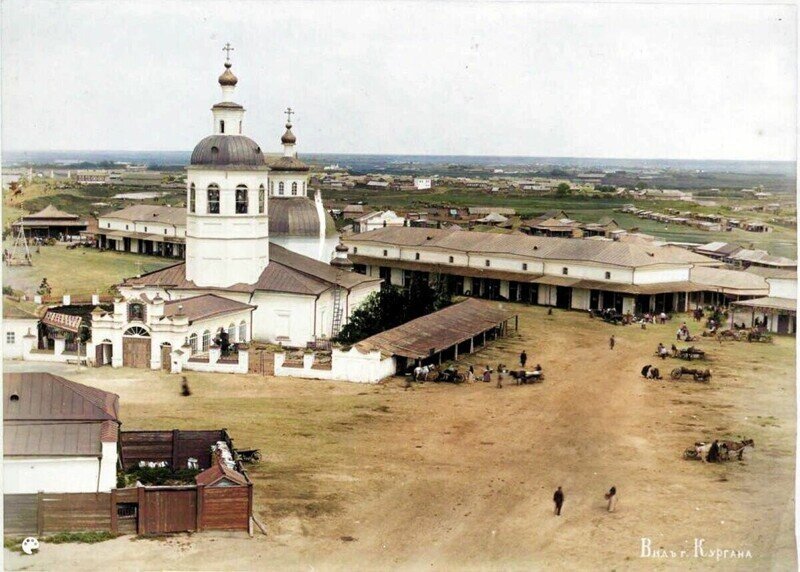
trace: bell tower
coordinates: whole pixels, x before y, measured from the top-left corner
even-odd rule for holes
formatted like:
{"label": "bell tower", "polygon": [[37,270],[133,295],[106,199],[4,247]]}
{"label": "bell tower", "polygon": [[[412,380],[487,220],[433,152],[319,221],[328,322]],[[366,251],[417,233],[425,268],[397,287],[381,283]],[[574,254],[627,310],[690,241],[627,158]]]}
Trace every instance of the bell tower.
{"label": "bell tower", "polygon": [[227,53],[224,72],[219,78],[223,100],[212,107],[213,134],[200,141],[193,150],[187,177],[186,278],[199,286],[225,288],[239,283],[254,284],[269,263],[268,216],[268,170],[261,148],[256,142],[242,134],[243,107],[233,101],[233,94],[238,80],[231,70],[229,55],[233,49],[227,43],[224,49]]}

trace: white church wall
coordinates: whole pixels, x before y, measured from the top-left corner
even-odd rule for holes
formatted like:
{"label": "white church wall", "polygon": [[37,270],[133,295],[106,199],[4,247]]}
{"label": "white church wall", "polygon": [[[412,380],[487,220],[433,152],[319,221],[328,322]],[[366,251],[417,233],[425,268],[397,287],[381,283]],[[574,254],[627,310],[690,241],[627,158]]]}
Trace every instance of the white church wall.
{"label": "white church wall", "polygon": [[310,341],[314,341],[315,296],[308,296],[271,292],[256,292],[253,296],[251,304],[258,306],[253,315],[253,339],[281,344],[292,347],[303,347]]}
{"label": "white church wall", "polygon": [[270,236],[270,242],[302,255],[318,260],[322,262],[329,263],[334,256],[335,248],[339,241],[338,235],[323,237],[297,236]]}
{"label": "white church wall", "polygon": [[391,357],[382,357],[381,352],[375,351],[363,353],[354,347],[347,350],[341,350],[336,348],[332,349],[330,368],[314,368],[315,354],[308,354],[304,356],[303,367],[285,367],[285,353],[275,353],[275,376],[288,376],[311,379],[345,381],[360,383],[377,383],[384,378],[394,375],[396,371],[395,359]]}

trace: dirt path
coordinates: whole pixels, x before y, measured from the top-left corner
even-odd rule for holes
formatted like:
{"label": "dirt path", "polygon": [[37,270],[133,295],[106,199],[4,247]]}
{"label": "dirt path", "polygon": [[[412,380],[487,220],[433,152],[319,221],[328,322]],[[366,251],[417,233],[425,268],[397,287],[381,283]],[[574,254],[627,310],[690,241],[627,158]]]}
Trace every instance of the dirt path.
{"label": "dirt path", "polygon": [[[529,364],[542,363],[547,377],[543,384],[524,386],[477,383],[458,386],[421,384],[406,392],[398,379],[377,387],[281,380],[199,378],[191,380],[196,399],[185,407],[167,377],[154,374],[152,381],[108,379],[93,382],[121,393],[126,427],[226,425],[239,443],[263,447],[269,460],[252,470],[259,515],[270,526],[270,538],[222,538],[206,534],[155,541],[120,539],[93,546],[47,546],[33,559],[6,553],[8,568],[102,569],[112,562],[123,569],[152,568],[199,569],[437,569],[528,570],[532,568],[645,570],[720,567],[726,570],[795,570],[793,522],[795,403],[793,340],[782,339],[771,345],[701,342],[711,354],[712,384],[647,382],[638,375],[659,341],[669,344],[673,327],[613,327],[575,313],[548,315],[540,308],[523,308],[521,335],[499,341],[465,363],[513,364],[522,348],[528,349]],[[753,437],[757,446],[743,461],[713,466],[683,460],[680,453],[695,439]],[[705,547],[750,550],[751,560],[693,558],[695,538],[705,538]],[[688,551],[686,558],[640,558],[642,536],[652,539],[652,547]],[[560,484],[567,495],[562,517],[552,515],[552,493]],[[618,512],[608,514],[602,494],[614,484],[619,492]],[[231,392],[250,404],[232,418],[226,411]],[[606,342],[611,332],[617,335],[617,347],[610,351]],[[97,372],[88,371],[76,381],[90,382]],[[663,372],[678,363],[658,362]]]}

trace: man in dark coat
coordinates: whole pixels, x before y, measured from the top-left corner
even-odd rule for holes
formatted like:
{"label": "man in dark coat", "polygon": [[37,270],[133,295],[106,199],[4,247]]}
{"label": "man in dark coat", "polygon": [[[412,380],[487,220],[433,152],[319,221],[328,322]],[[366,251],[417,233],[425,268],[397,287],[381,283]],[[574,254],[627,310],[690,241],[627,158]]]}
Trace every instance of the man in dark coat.
{"label": "man in dark coat", "polygon": [[719,462],[719,453],[720,453],[718,440],[714,440],[708,452],[706,460],[709,462]]}
{"label": "man in dark coat", "polygon": [[520,355],[520,363],[523,370],[525,366],[527,361],[527,354],[525,350],[524,349]]}
{"label": "man in dark coat", "polygon": [[648,377],[648,373],[650,369],[652,366],[653,365],[649,364],[645,366],[644,366],[641,371],[641,375],[646,378]]}
{"label": "man in dark coat", "polygon": [[560,515],[562,506],[564,501],[564,494],[560,485],[554,493],[553,499],[555,506],[555,515]]}

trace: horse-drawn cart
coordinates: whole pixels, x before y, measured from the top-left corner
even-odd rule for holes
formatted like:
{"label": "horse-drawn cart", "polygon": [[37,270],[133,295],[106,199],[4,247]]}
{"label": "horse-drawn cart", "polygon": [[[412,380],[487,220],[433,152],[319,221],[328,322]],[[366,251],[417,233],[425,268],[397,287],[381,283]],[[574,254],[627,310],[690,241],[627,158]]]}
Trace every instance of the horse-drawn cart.
{"label": "horse-drawn cart", "polygon": [[236,451],[238,460],[242,462],[251,463],[259,463],[262,457],[259,449],[240,449]]}
{"label": "horse-drawn cart", "polygon": [[710,370],[702,370],[694,368],[679,367],[672,370],[670,375],[673,380],[680,380],[683,375],[692,375],[694,380],[700,382],[709,382],[712,376]]}
{"label": "horse-drawn cart", "polygon": [[694,359],[705,359],[705,352],[702,350],[693,346],[688,347],[679,349],[676,357],[686,360],[690,361]]}
{"label": "horse-drawn cart", "polygon": [[747,342],[753,342],[772,343],[773,340],[771,335],[769,333],[759,330],[752,330],[747,333]]}

